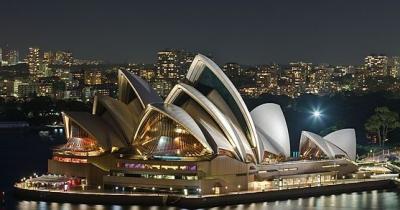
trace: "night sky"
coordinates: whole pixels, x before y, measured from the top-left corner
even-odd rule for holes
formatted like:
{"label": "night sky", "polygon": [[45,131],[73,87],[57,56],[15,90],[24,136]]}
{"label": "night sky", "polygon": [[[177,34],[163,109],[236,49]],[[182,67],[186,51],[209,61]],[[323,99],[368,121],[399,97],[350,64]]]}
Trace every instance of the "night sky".
{"label": "night sky", "polygon": [[166,48],[179,48],[213,54],[217,62],[226,62],[233,61],[246,64],[268,63],[272,61],[280,63],[301,60],[317,63],[348,64],[359,64],[364,56],[373,53],[383,53],[389,55],[400,55],[400,0],[335,0],[329,1],[323,0],[235,1],[212,0],[190,1],[179,0],[159,1],[148,0],[140,2],[132,0],[123,1],[115,0],[104,1],[98,0],[25,0],[0,0],[0,45],[8,44],[11,48],[24,49],[30,46],[36,46],[46,49],[62,49],[71,50],[78,58],[97,58],[113,62],[123,62],[127,61],[151,63],[155,61],[157,51]]}

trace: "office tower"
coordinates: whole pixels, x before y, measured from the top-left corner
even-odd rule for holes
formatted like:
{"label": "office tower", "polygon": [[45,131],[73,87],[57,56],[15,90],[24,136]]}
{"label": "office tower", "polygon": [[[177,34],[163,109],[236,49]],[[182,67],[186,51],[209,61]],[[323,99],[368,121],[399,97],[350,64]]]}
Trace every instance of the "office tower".
{"label": "office tower", "polygon": [[50,51],[46,51],[45,53],[44,51],[43,58],[43,65],[50,66],[48,65],[53,64],[54,60],[54,53]]}
{"label": "office tower", "polygon": [[372,77],[377,77],[388,76],[388,57],[384,55],[370,55],[364,58],[364,65],[366,70],[367,76]]}
{"label": "office tower", "polygon": [[257,68],[256,77],[255,75],[256,86],[259,93],[259,95],[266,93],[274,93],[278,85],[277,83],[278,81],[278,70],[279,66],[275,65],[262,65]]}
{"label": "office tower", "polygon": [[101,71],[99,70],[88,70],[84,72],[84,81],[85,85],[101,85],[103,82],[103,75]]}
{"label": "office tower", "polygon": [[19,54],[17,50],[13,49],[10,49],[7,45],[6,47],[1,49],[0,56],[0,63],[2,63],[6,65],[16,65],[19,61]]}
{"label": "office tower", "polygon": [[154,80],[153,85],[156,91],[162,96],[166,96],[175,84],[182,80],[184,75],[183,71],[183,67],[186,62],[183,58],[183,52],[179,50],[165,50],[157,52],[157,56],[156,69],[156,74]]}
{"label": "office tower", "polygon": [[389,61],[389,74],[391,77],[398,78],[400,77],[400,56],[394,56],[396,57],[392,57]]}
{"label": "office tower", "polygon": [[289,68],[286,73],[288,79],[289,85],[289,90],[288,94],[291,96],[298,96],[303,93],[305,92],[306,82],[307,77],[310,72],[312,67],[311,63],[298,62],[294,62],[289,64]]}
{"label": "office tower", "polygon": [[157,53],[157,65],[156,63],[157,69],[157,74],[161,77],[163,77],[167,79],[178,79],[180,64],[179,57],[180,52],[176,50],[164,50],[166,51],[161,51]]}
{"label": "office tower", "polygon": [[244,69],[237,63],[227,63],[223,66],[223,70],[228,77],[228,78],[232,79],[236,79],[244,74]]}
{"label": "office tower", "polygon": [[53,76],[52,75],[53,73],[51,68],[50,65],[52,65],[54,61],[54,53],[51,51],[47,51],[43,53],[43,59],[41,67],[41,72],[44,72],[44,76],[47,77]]}
{"label": "office tower", "polygon": [[73,57],[71,52],[65,51],[57,51],[55,54],[55,56],[53,64],[60,65],[72,65],[73,63]]}
{"label": "office tower", "polygon": [[19,60],[19,52],[17,50],[13,49],[9,51],[8,60],[9,65],[14,65],[18,64]]}
{"label": "office tower", "polygon": [[315,66],[307,76],[306,81],[307,81],[306,88],[306,93],[321,95],[329,94],[330,92],[335,90],[334,89],[333,85],[331,82],[331,78],[333,74],[334,70],[334,68],[326,64],[320,64],[322,65]]}
{"label": "office tower", "polygon": [[40,50],[39,48],[31,47],[28,50],[27,60],[28,64],[29,73],[36,79],[39,77],[43,76],[40,70],[41,63]]}

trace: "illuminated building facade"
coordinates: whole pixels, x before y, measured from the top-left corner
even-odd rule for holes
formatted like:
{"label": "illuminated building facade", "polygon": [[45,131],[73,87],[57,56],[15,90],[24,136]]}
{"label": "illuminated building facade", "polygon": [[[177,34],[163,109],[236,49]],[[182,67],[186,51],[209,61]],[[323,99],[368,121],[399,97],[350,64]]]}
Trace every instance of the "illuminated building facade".
{"label": "illuminated building facade", "polygon": [[84,72],[84,79],[85,85],[99,85],[103,83],[103,73],[99,70],[88,70]]}
{"label": "illuminated building facade", "polygon": [[272,93],[272,94],[276,93],[278,86],[278,82],[279,74],[278,69],[279,71],[279,66],[277,65],[262,65],[257,68],[256,77],[255,76],[256,85],[258,92],[259,95],[266,93]]}
{"label": "illuminated building facade", "polygon": [[286,76],[288,80],[288,84],[287,91],[284,91],[290,96],[294,97],[298,96],[302,93],[305,92],[306,86],[307,78],[312,68],[312,64],[310,63],[299,62],[289,63],[289,68],[286,72]]}
{"label": "illuminated building facade", "polygon": [[[92,113],[67,112],[63,114],[67,143],[54,151],[53,158],[48,162],[49,173],[53,173],[85,178],[89,185],[100,185],[109,190],[122,191],[154,192],[188,194],[217,194],[258,188],[261,182],[269,182],[281,176],[317,172],[332,173],[332,169],[322,167],[330,163],[322,161],[315,166],[302,168],[304,164],[312,165],[312,162],[290,162],[290,143],[286,122],[280,106],[275,104],[263,104],[250,112],[235,86],[215,63],[203,55],[196,55],[186,75],[185,83],[177,83],[163,100],[150,85],[138,76],[126,70],[120,70],[118,74],[118,99],[98,94],[94,100]],[[288,170],[288,168],[298,168],[298,170]],[[343,158],[342,162],[349,161]]]}
{"label": "illuminated building facade", "polygon": [[395,57],[391,57],[389,64],[390,68],[390,76],[392,76],[394,78],[400,78],[400,57],[398,56],[393,56]]}
{"label": "illuminated building facade", "polygon": [[56,51],[56,53],[52,55],[54,56],[52,62],[52,64],[59,65],[66,65],[70,66],[74,63],[72,53],[67,51]]}
{"label": "illuminated building facade", "polygon": [[13,49],[11,49],[7,46],[4,48],[0,48],[0,64],[5,65],[14,65],[18,64],[19,60],[19,53],[17,50]]}
{"label": "illuminated building facade", "polygon": [[[171,49],[166,49],[157,53],[157,60],[155,65],[156,69],[155,68],[155,73],[151,80],[149,80],[156,91],[161,97],[166,97],[171,89],[172,89],[174,85],[184,80],[186,71],[189,67],[193,60],[195,56],[193,53],[181,50]],[[148,71],[145,73],[149,73]]]}
{"label": "illuminated building facade", "polygon": [[41,63],[40,50],[39,48],[31,47],[28,50],[27,61],[30,75],[31,75],[36,79],[39,77],[43,76],[40,71]]}
{"label": "illuminated building facade", "polygon": [[244,76],[244,69],[239,65],[241,64],[235,63],[226,63],[223,67],[223,69],[222,69],[226,75],[227,75],[230,80],[236,79],[241,76]]}
{"label": "illuminated building facade", "polygon": [[180,77],[180,51],[176,50],[165,50],[157,53],[156,72],[156,76],[154,82],[154,86],[156,91],[162,96],[166,96],[172,88],[175,83],[177,83]]}
{"label": "illuminated building facade", "polygon": [[388,76],[388,57],[384,55],[370,55],[366,57],[365,56],[364,63],[368,76],[373,77],[377,77]]}

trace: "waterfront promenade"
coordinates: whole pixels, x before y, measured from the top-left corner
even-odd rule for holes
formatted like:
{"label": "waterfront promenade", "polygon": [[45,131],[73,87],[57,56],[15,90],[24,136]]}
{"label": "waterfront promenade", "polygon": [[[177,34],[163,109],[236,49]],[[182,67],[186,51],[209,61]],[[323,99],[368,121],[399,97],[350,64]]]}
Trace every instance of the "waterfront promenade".
{"label": "waterfront promenade", "polygon": [[243,191],[239,192],[215,195],[184,195],[170,194],[126,192],[108,192],[100,190],[73,190],[67,191],[29,188],[25,188],[21,185],[15,184],[15,193],[18,197],[26,199],[37,200],[60,202],[81,203],[92,204],[110,204],[133,205],[146,205],[169,206],[173,206],[189,208],[197,208],[258,202],[293,199],[296,198],[323,195],[346,193],[370,190],[374,190],[396,188],[399,183],[397,179],[351,179],[347,180],[341,180],[334,183],[321,185],[305,186],[296,186],[278,189],[270,189],[262,191]]}

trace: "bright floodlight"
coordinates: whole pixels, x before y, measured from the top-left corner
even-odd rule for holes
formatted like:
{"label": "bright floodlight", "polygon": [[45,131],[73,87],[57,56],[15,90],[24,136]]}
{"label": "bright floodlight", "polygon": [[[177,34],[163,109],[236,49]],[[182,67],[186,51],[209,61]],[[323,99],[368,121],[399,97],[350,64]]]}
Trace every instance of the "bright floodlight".
{"label": "bright floodlight", "polygon": [[314,111],[312,112],[314,113],[312,113],[314,117],[319,118],[321,116],[321,112],[318,110]]}

